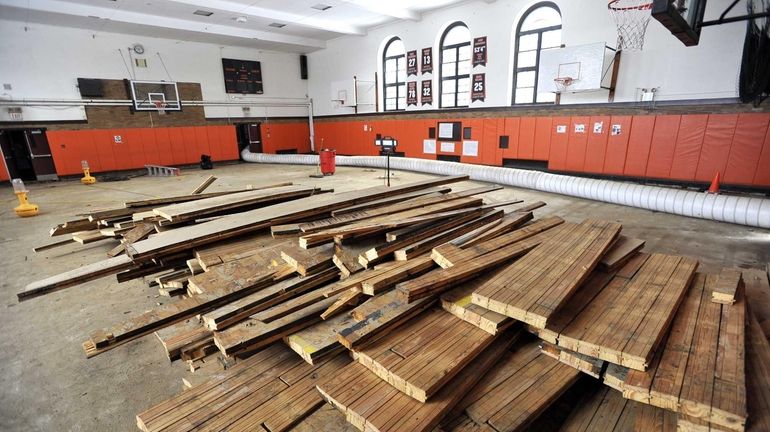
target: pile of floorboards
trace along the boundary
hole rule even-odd
[[[770,289],[766,272],[758,269],[698,269],[698,259],[643,251],[644,240],[626,237],[618,223],[596,219],[566,221],[558,216],[534,217],[543,202],[493,201],[483,196],[500,188],[493,186],[450,189],[465,177],[446,177],[409,184],[336,194],[289,184],[200,198],[161,198],[136,204],[136,213],[112,211],[93,217],[112,226],[127,218],[141,222],[123,234],[122,250],[114,257],[29,285],[18,297],[26,299],[113,274],[121,281],[142,277],[176,299],[111,327],[93,330],[82,346],[89,358],[154,332],[171,361],[181,361],[193,371],[185,383],[190,389],[137,415],[140,430],[353,430],[402,431],[625,430],[770,430]],[[60,225],[60,230],[83,228],[83,221]]]

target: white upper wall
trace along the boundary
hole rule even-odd
[[[511,105],[514,30],[522,13],[538,1],[526,0],[498,0],[493,2],[473,1],[425,14],[419,22],[398,22],[370,30],[366,36],[346,36],[327,42],[327,48],[309,54],[309,95],[314,100],[314,115],[353,114],[353,108],[341,106],[332,101],[333,89],[341,82],[351,82],[354,75],[360,80],[373,81],[376,71],[381,83],[381,50],[384,41],[393,36],[401,37],[408,51],[421,49],[430,46],[438,63],[438,42],[444,27],[455,21],[462,21],[469,27],[472,37],[487,36],[488,62],[486,67],[474,67],[471,73],[486,73],[486,102],[474,102],[471,107],[498,107]],[[704,28],[699,45],[694,47],[686,47],[658,22],[651,18],[648,28],[643,52],[623,52],[615,98],[616,102],[638,101],[638,89],[658,87],[657,100],[728,98],[737,97],[737,84],[745,27],[745,22]],[[561,10],[563,30],[562,43],[569,46],[600,42],[615,47],[617,34],[615,24],[607,9],[607,1],[591,0],[554,0]],[[561,103],[607,102],[607,90],[588,93],[563,95]],[[709,0],[705,19],[715,19],[731,0]],[[433,76],[433,106],[410,106],[408,110],[438,109],[438,73]],[[432,76],[420,74],[406,79],[420,81]],[[372,111],[367,107],[360,107],[359,112]],[[380,87],[380,110],[382,106],[382,91]],[[438,65],[434,63],[434,71],[438,72]]]
[[[239,47],[223,47],[212,44],[136,36],[116,33],[96,33],[86,30],[29,23],[27,32],[23,22],[0,20],[0,84],[11,84],[12,90],[4,90],[0,86],[0,98],[81,99],[77,86],[77,78],[125,79],[130,78],[131,61],[126,48],[140,42],[146,49],[141,57],[147,59],[147,68],[134,68],[136,80],[162,80],[200,83],[203,99],[207,101],[241,101],[268,102],[305,100],[307,93],[307,80],[300,80],[299,55],[295,53],[282,53]],[[261,61],[264,86],[264,95],[234,95],[225,93],[221,57]],[[85,120],[85,111],[82,107],[64,108],[36,108],[24,107],[24,121],[46,121]],[[252,106],[248,117],[307,116],[307,109],[302,107],[260,107]],[[204,110],[207,118],[244,117],[242,107],[207,106]],[[7,109],[0,109],[0,121],[10,120]],[[161,62],[161,57],[168,71],[168,75]],[[125,58],[124,64],[119,48]]]

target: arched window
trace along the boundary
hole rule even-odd
[[[440,40],[440,108],[462,107],[469,106],[471,58],[470,33],[466,25],[461,22],[456,22],[447,27]]]
[[[402,110],[406,108],[406,87],[405,89],[406,73],[405,48],[403,42],[397,37],[393,37],[386,45],[383,51],[383,83],[384,107],[386,111]]]
[[[561,16],[557,5],[551,2],[542,2],[532,6],[524,13],[516,29],[513,82],[513,104],[551,103],[555,102],[555,94],[550,92],[537,93],[538,79],[537,75],[540,62],[540,55],[542,51],[561,47],[562,27]]]

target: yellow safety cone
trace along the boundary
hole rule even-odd
[[[29,217],[37,215],[39,211],[39,207],[37,205],[29,203],[27,195],[28,191],[21,179],[13,179],[12,183],[14,191],[18,198],[20,205],[14,208],[14,210],[19,217]]]

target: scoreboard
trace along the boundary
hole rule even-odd
[[[226,93],[249,94],[263,94],[263,86],[261,68],[261,63],[257,61],[230,59],[223,58],[222,61],[225,85]]]

